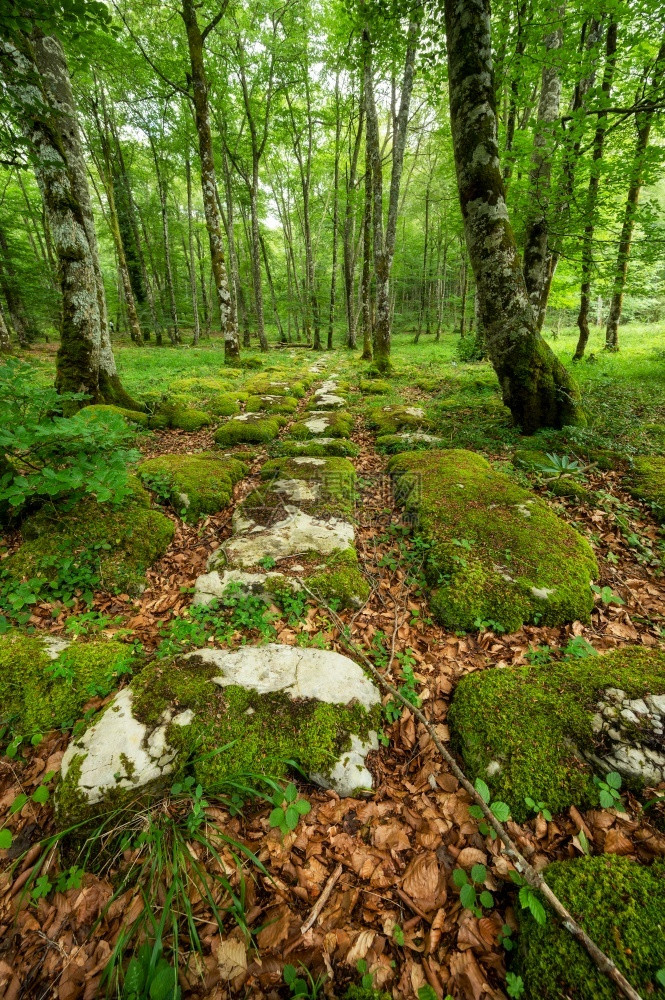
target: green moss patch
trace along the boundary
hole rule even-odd
[[[442,447],[442,439],[426,432],[415,431],[392,434],[380,435],[376,442],[379,450],[389,454],[396,454],[411,451]]]
[[[243,513],[259,524],[267,526],[287,517],[287,506],[296,506],[305,513],[313,517],[324,518],[331,517],[349,519],[353,512],[355,473],[353,465],[344,457],[321,458],[301,460],[297,458],[281,458],[269,460],[261,468],[262,485],[247,496],[241,506]]]
[[[16,630],[10,630],[0,637],[0,723],[8,724],[14,732],[23,736],[46,732],[52,729],[72,726],[79,716],[85,703],[97,696],[105,697],[117,686],[122,676],[131,672],[140,662],[129,645],[114,641],[73,642],[64,649],[52,637],[35,634],[26,635]]]
[[[82,560],[89,565],[100,589],[137,595],[144,589],[146,569],[165,552],[173,537],[175,525],[165,515],[151,508],[149,493],[135,480],[132,493],[122,505],[100,504],[91,499],[82,500],[69,509],[48,505],[22,523],[23,543],[17,552],[4,561],[3,567],[12,579],[39,578],[54,581],[59,578],[66,560],[77,564]]]
[[[368,426],[382,435],[393,434],[405,430],[431,430],[433,426],[432,421],[427,418],[421,406],[392,405],[370,408],[367,417]]]
[[[212,420],[208,413],[198,409],[177,403],[165,402],[159,406],[154,416],[150,418],[150,427],[159,429],[167,427],[191,432],[195,432],[210,424]]]
[[[195,521],[207,514],[213,514],[227,506],[233,496],[233,487],[246,473],[247,467],[237,459],[208,452],[192,455],[173,454],[160,456],[143,462],[139,467],[139,474],[144,483],[161,497],[167,499],[186,521]]]
[[[360,391],[365,394],[382,394],[390,392],[392,388],[391,384],[387,381],[380,378],[374,379],[361,379],[359,385]]]
[[[663,993],[655,976],[665,965],[665,863],[661,858],[648,867],[621,856],[606,854],[598,857],[584,857],[549,865],[544,872],[546,882],[591,938],[614,962],[633,987],[644,997]],[[526,911],[520,910],[520,932],[517,965],[526,987],[526,995],[535,1000],[614,1000],[619,993],[611,980],[599,970],[586,951],[552,915],[542,927]]]
[[[241,419],[230,419],[214,432],[214,441],[223,446],[230,446],[240,443],[267,443],[278,436],[283,419],[278,416],[263,416],[259,414],[243,414]]]
[[[276,443],[274,447],[274,453],[278,456],[292,457],[297,456],[322,457],[331,456],[346,456],[353,457],[359,455],[359,448],[355,443],[343,438],[319,440],[313,439],[305,441],[295,441],[287,439]]]
[[[245,406],[248,412],[256,412],[263,411],[271,413],[288,414],[295,412],[298,406],[298,402],[296,398],[291,396],[275,395],[268,394],[266,395],[250,395]]]
[[[589,543],[533,494],[493,469],[483,457],[467,451],[453,449],[412,452],[393,457],[387,466],[396,479],[400,499],[415,520],[417,532],[428,544],[424,568],[430,591],[430,602],[437,620],[451,629],[474,629],[490,623],[510,632],[529,622],[554,625],[575,620],[588,621],[594,603],[590,582],[598,574],[597,564]]]
[[[353,548],[336,552],[326,560],[325,568],[305,577],[305,583],[312,592],[326,603],[334,602],[338,608],[361,607],[370,596],[370,585],[358,566],[356,551]]]
[[[652,506],[656,515],[661,522],[665,522],[665,457],[657,456],[636,458],[629,479],[632,494]]]
[[[271,377],[265,376],[258,376],[254,377],[247,382],[246,387],[251,394],[258,395],[270,395],[288,397],[302,398],[305,394],[305,387],[302,381],[292,381],[286,376],[282,379],[277,374]]]
[[[232,416],[240,412],[240,406],[236,395],[232,393],[222,393],[209,399],[206,404],[210,413],[216,416],[223,417]]]
[[[524,800],[526,796],[545,802],[552,812],[562,811],[572,804],[584,806],[598,804],[598,791],[592,782],[592,770],[586,755],[599,753],[599,746],[592,728],[592,714],[601,693],[605,688],[619,688],[631,699],[665,692],[665,652],[627,647],[601,656],[567,662],[554,662],[547,665],[489,669],[463,677],[457,686],[448,716],[454,748],[462,755],[468,774],[486,781],[495,797],[509,802],[515,820],[522,821],[529,815]]]
[[[149,417],[147,413],[112,405],[95,404],[87,407],[80,411],[82,416],[88,419],[103,419],[106,414],[112,414],[120,416],[133,423],[138,424],[143,427],[148,427]]]
[[[318,436],[337,438],[349,438],[353,427],[353,415],[345,411],[313,411],[304,419],[293,424],[289,432],[291,439],[302,440],[314,439]]]

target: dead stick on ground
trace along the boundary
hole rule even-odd
[[[387,681],[362,650],[350,638],[347,627],[340,616],[302,582],[301,587],[329,614],[339,630],[342,642],[363,661],[365,666],[383,688],[407,708],[424,726],[441,756],[445,760],[453,774],[483,812],[486,819],[496,832],[505,847],[507,855],[532,889],[540,891],[569,933],[583,945],[599,970],[612,979],[628,1000],[642,1000],[641,996],[626,979],[609,956],[604,953],[586,933],[547,884],[541,874],[526,860],[510,837],[505,828],[496,818],[491,810],[465,775],[453,757],[441,742],[434,729],[421,710],[413,705],[391,684]]]
[[[309,916],[300,929],[302,936],[312,927],[332,893],[334,887],[342,873],[343,869],[342,864],[339,864],[333,872],[326,884],[319,898],[316,902]]]

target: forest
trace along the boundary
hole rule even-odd
[[[537,0],[52,0],[0,0],[0,1000],[560,1000],[665,999],[665,5],[659,0],[582,0],[566,7]]]

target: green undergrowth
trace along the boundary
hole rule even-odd
[[[634,988],[643,996],[663,995],[662,977],[657,975],[665,966],[665,863],[659,858],[650,865],[642,865],[626,857],[605,854],[597,857],[585,857],[550,864],[543,873],[548,885],[599,948],[609,956]],[[526,988],[526,996],[535,1000],[615,1000],[617,988],[592,960],[583,946],[552,916],[542,925],[536,922],[527,910],[521,910],[519,943],[515,963]]]
[[[465,676],[458,684],[448,715],[453,745],[462,756],[468,775],[485,780],[495,797],[507,801],[517,822],[527,819],[526,796],[545,803],[552,813],[563,811],[573,804],[585,807],[598,804],[598,791],[593,782],[593,771],[586,755],[599,752],[591,723],[594,707],[602,691],[609,687],[620,688],[630,699],[665,693],[665,652],[630,647],[598,656],[578,657],[536,665],[488,669]]]
[[[445,627],[466,630],[492,626],[511,633],[527,622],[553,625],[576,620],[588,621],[594,603],[590,583],[599,570],[588,542],[533,494],[495,470],[482,457],[471,452],[451,449],[414,452],[394,456],[387,467],[395,478],[398,497],[414,521],[419,546],[424,549],[424,568],[434,615]]]
[[[210,414],[197,408],[168,401],[164,401],[158,405],[154,413],[150,418],[149,424],[151,428],[156,429],[170,428],[179,429],[190,432],[195,432],[209,425],[212,421]]]
[[[165,552],[174,534],[174,525],[164,514],[152,509],[148,492],[134,478],[131,493],[122,504],[115,506],[85,499],[69,508],[47,505],[23,521],[21,529],[23,541],[18,551],[2,562],[6,580],[15,582],[28,581],[38,591],[60,582],[65,586],[68,577],[73,592],[99,589],[138,595],[145,586],[145,570]],[[59,598],[59,591],[52,595]]]
[[[102,419],[108,414],[114,414],[122,417],[131,423],[135,423],[147,429],[149,421],[149,415],[143,412],[126,409],[118,406],[97,404],[86,406],[81,412],[82,416],[88,419]]]
[[[238,459],[208,452],[192,455],[175,454],[158,456],[141,463],[138,472],[145,485],[155,493],[158,499],[168,502],[181,514],[184,520],[193,522],[206,515],[215,513],[227,506],[233,496],[233,486],[247,473],[247,467]]]
[[[118,684],[123,676],[132,673],[141,662],[131,646],[117,641],[73,641],[64,650],[58,645],[50,645],[50,637],[34,633],[28,634],[12,629],[0,637],[0,724],[8,726],[11,732],[23,737],[72,726],[81,714],[84,704],[95,697],[106,697]]]

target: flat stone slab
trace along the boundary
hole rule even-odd
[[[278,561],[292,556],[315,552],[327,556],[338,550],[346,549],[354,544],[355,535],[353,526],[348,522],[335,518],[324,519],[311,516],[290,504],[285,504],[286,517],[269,526],[262,526],[243,514],[233,521],[235,534],[221,549],[232,567],[252,567],[267,555]]]
[[[196,605],[206,605],[222,597],[229,585],[234,584],[244,592],[258,596],[268,601],[272,599],[271,591],[266,585],[271,581],[279,581],[280,585],[290,586],[295,590],[300,588],[298,581],[275,571],[263,572],[250,572],[234,569],[228,569],[221,572],[211,568],[211,571],[200,575],[195,582],[195,591],[192,603]],[[214,566],[215,553],[209,558],[209,564]]]

